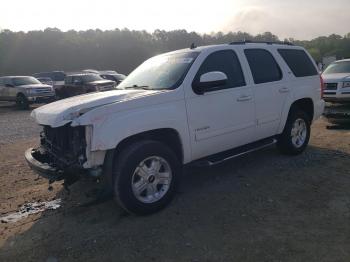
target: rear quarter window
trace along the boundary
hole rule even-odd
[[[304,77],[309,76],[318,75],[317,69],[315,67],[313,63],[309,57],[304,50],[288,49],[278,49],[278,51],[281,56],[293,73],[295,77]]]

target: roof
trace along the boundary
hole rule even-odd
[[[335,61],[333,62],[350,62],[350,58],[346,58],[348,59],[344,59]]]
[[[259,47],[263,47],[272,46],[282,48],[297,49],[301,49],[302,47],[291,44],[293,43],[285,42],[263,42],[255,41],[257,42],[249,41],[240,41],[236,42],[232,42],[228,44],[222,44],[212,45],[193,47],[193,45],[191,45],[191,47],[174,51],[173,51],[166,53],[167,55],[186,52],[200,52],[213,49],[217,49],[221,47],[233,46],[237,46],[241,45],[242,46]],[[164,54],[159,54],[162,55]]]
[[[72,72],[74,73],[67,73],[66,77],[67,75],[67,77],[70,76],[78,76],[93,75],[97,75],[95,73],[91,73],[87,72],[83,73],[80,72],[76,73]]]
[[[31,76],[0,76],[0,78],[6,78],[4,77],[9,78],[13,78],[26,77],[33,77]]]

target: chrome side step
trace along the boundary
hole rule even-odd
[[[198,160],[193,163],[196,166],[213,166],[240,156],[259,150],[273,145],[277,143],[277,139],[275,138],[269,138],[263,140],[246,145],[241,147],[220,153],[208,157],[203,159]]]

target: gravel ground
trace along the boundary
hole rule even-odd
[[[16,131],[16,137],[6,136],[11,143],[0,145],[0,214],[4,215],[16,211],[25,203],[62,199],[62,207],[32,215],[15,223],[0,223],[0,261],[223,261],[350,261],[350,130],[327,130],[325,120],[318,120],[313,127],[310,145],[304,154],[294,157],[280,155],[274,147],[250,154],[211,168],[190,168],[186,170],[176,197],[170,206],[157,214],[145,217],[129,216],[111,200],[104,203],[85,207],[81,205],[92,199],[96,191],[96,185],[88,181],[81,181],[73,185],[69,195],[59,183],[54,183],[50,192],[46,180],[38,177],[28,168],[23,158],[23,150],[37,143],[37,138],[33,139],[35,127],[28,117],[29,112],[21,112],[8,109],[7,113],[1,113],[1,126],[8,130],[6,123],[22,117],[20,125],[23,132]],[[27,130],[31,130],[26,139],[17,133],[26,134]]]
[[[30,117],[29,110],[21,110],[17,109],[14,103],[0,102],[0,145],[3,144],[12,143],[19,139],[24,139],[33,138],[37,137],[39,132],[40,132],[41,128],[37,125],[34,122]],[[30,109],[34,109],[33,105]]]

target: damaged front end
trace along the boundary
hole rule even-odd
[[[72,127],[69,122],[67,125],[54,128],[47,126],[43,126],[43,130],[40,135],[40,147],[36,148],[37,149],[29,148],[25,153],[25,157],[30,167],[41,176],[48,178],[51,182],[60,180],[64,180],[67,185],[71,184],[77,180],[84,171],[83,165],[86,161],[86,149],[87,145],[85,132],[86,132],[85,126]]]

